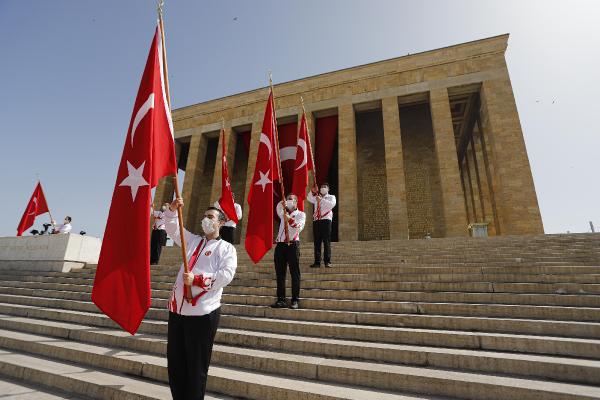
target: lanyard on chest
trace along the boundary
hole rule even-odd
[[[192,271],[196,264],[200,255],[208,243],[208,240],[203,238],[196,248],[194,252],[190,258],[188,263],[189,267],[189,271]],[[194,296],[191,300],[191,306],[195,306],[200,298],[209,291],[203,290],[198,295]],[[180,308],[178,313],[181,313],[181,309],[185,300],[185,296],[183,296]]]

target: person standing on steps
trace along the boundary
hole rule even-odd
[[[166,243],[167,238],[167,234],[165,230],[165,225],[164,214],[168,207],[168,203],[162,204],[161,210],[152,212],[153,223],[151,235],[151,241],[150,264],[153,265],[158,264],[162,250],[162,248]]]
[[[276,208],[277,214],[281,220],[277,237],[274,259],[277,283],[277,301],[270,307],[275,308],[287,308],[286,295],[286,282],[287,266],[289,265],[290,273],[292,281],[292,296],[289,308],[294,309],[299,309],[300,283],[301,276],[299,263],[300,253],[300,241],[299,237],[300,233],[304,227],[306,218],[305,213],[297,209],[297,197],[293,193],[287,196],[285,204],[285,211],[281,201]]]
[[[316,268],[320,267],[321,261],[321,246],[323,243],[324,253],[323,260],[326,267],[332,268],[331,259],[331,235],[332,229],[333,209],[336,205],[336,196],[329,194],[329,187],[328,183],[323,183],[318,192],[314,187],[307,196],[307,200],[314,205],[313,224],[314,248],[314,262],[311,267]]]
[[[188,259],[189,273],[185,273],[182,265],[177,276],[168,304],[169,313],[167,353],[169,383],[173,400],[203,400],[204,396],[214,340],[220,317],[220,310],[223,288],[233,280],[237,266],[237,254],[234,246],[220,238],[219,229],[227,219],[224,213],[216,208],[210,207],[205,211],[202,223],[204,237],[184,231]],[[176,245],[182,246],[176,209],[183,206],[183,200],[179,198],[171,203],[165,214],[165,229]],[[188,302],[184,297],[184,284],[191,286],[192,299]]]

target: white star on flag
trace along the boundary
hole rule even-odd
[[[260,179],[254,184],[257,185],[261,185],[262,187],[263,193],[265,190],[265,188],[267,184],[272,183],[272,181],[268,178],[270,171],[269,169],[266,173],[261,173],[263,172],[259,171],[260,175]]]
[[[229,188],[231,187],[229,179],[227,179],[226,182],[226,187]]]
[[[139,187],[149,185],[149,183],[144,179],[143,174],[145,164],[145,160],[140,166],[141,167],[136,168],[127,160],[128,175],[118,186],[129,186],[131,190],[132,200],[134,203]]]

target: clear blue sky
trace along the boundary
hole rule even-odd
[[[600,1],[401,1],[397,0],[225,1],[166,0],[165,15],[171,91],[175,108],[267,85],[267,70],[272,70],[276,83],[343,68],[505,33],[511,33],[507,58],[532,168],[546,232],[587,232],[590,219],[600,228],[600,187],[597,180],[600,154]],[[102,236],[134,98],[156,22],[155,2],[147,0],[108,1],[89,0],[53,1],[0,0],[0,176],[3,217],[0,221],[0,236],[13,235],[39,173],[52,211],[57,221],[67,214],[73,217],[74,230]]]

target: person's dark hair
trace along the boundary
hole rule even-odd
[[[297,203],[298,199],[297,195],[296,195],[293,193],[289,193],[287,197],[286,198],[286,199],[291,196]]]
[[[70,216],[66,216],[65,219],[68,219],[69,223],[72,221],[71,217]]]
[[[325,182],[321,184],[320,187],[323,187],[327,186],[325,187],[329,188],[329,184],[326,182]]]
[[[224,212],[218,208],[214,207],[209,207],[208,206],[207,211],[211,210],[215,210],[216,211],[218,216],[218,220],[221,221],[226,222],[227,220],[227,218]]]

